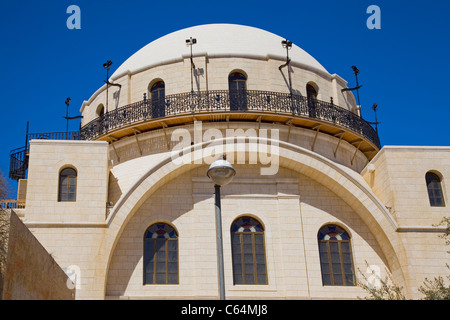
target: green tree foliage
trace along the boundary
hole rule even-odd
[[[406,298],[402,291],[403,288],[397,285],[393,282],[392,277],[386,269],[387,276],[383,279],[372,270],[372,275],[371,273],[370,279],[358,268],[360,274],[364,281],[357,281],[358,286],[364,289],[364,290],[370,295],[361,299],[368,300],[405,300]],[[366,260],[366,263],[370,271],[369,265]]]
[[[450,300],[450,285],[445,283],[444,277],[440,276],[433,279],[434,280],[425,279],[424,284],[419,288],[419,292],[421,292],[424,296],[423,300]],[[450,283],[450,275],[446,277],[448,282]]]
[[[447,284],[443,276],[436,277],[432,280],[425,278],[423,285],[419,288],[419,292],[421,292],[424,296],[423,300],[450,300],[450,274],[446,277],[447,279]],[[446,245],[450,245],[450,217],[445,217],[437,226],[445,226],[446,228],[443,235],[439,236],[444,239],[446,243]],[[450,269],[449,265],[447,263],[447,268]]]
[[[367,300],[405,300],[405,296],[402,292],[402,287],[400,287],[393,282],[391,276],[386,269],[388,275],[384,280],[373,272],[370,277],[372,281],[369,281],[368,277],[358,269],[359,272],[364,281],[358,281],[358,285],[367,292],[370,296],[363,298]],[[425,278],[424,284],[418,288],[419,292],[423,294],[423,300],[450,300],[450,274],[447,277],[447,284],[443,276],[434,277],[432,280]],[[443,238],[446,242],[446,245],[450,245],[450,217],[446,217],[436,226],[446,226],[445,233],[439,237]],[[376,286],[372,284],[375,278],[379,280]],[[450,267],[447,263],[447,268],[450,268]],[[365,263],[369,266],[367,262]]]

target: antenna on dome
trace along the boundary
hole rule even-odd
[[[193,93],[194,92],[193,87],[193,70],[195,69],[195,65],[193,61],[193,59],[192,46],[197,43],[197,40],[194,38],[190,37],[189,39],[186,39],[186,45],[189,46],[190,46],[190,52],[191,70],[191,93]]]
[[[289,66],[291,60],[289,57],[289,51],[292,47],[292,42],[286,39],[284,40],[282,40],[281,43],[283,48],[286,48],[286,63],[280,66],[279,68],[280,72],[282,68],[286,66],[288,67],[288,71],[289,85],[290,94],[292,95],[292,83],[291,74]]]

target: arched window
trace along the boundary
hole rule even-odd
[[[178,236],[174,228],[167,224],[163,223],[157,223],[150,226],[146,231],[144,235],[144,284],[178,284]]]
[[[267,277],[265,253],[264,234],[264,230],[260,223],[254,219],[249,217],[243,217],[238,219],[232,224],[231,231],[233,274],[234,284],[267,284]]]
[[[328,225],[320,229],[318,235],[320,262],[321,266],[322,280],[323,285],[338,286],[355,286],[355,279],[350,239],[346,231],[335,225]]]
[[[309,117],[314,118],[316,118],[316,108],[317,92],[316,88],[311,84],[307,84],[306,89],[307,93],[307,97],[308,107]]]
[[[165,115],[165,83],[162,81],[158,81],[151,86],[150,91],[150,95],[152,110],[152,118],[157,118],[166,116]]]
[[[244,74],[238,72],[234,72],[230,74],[228,79],[229,83],[230,105],[230,110],[234,110],[247,111],[247,105],[246,78]]]
[[[104,104],[100,104],[97,108],[96,112],[97,116],[101,117],[102,116],[104,115],[105,109],[103,105]]]
[[[306,88],[307,92],[307,96],[308,100],[316,100],[317,98],[317,91],[313,85],[311,84],[307,84]]]
[[[65,201],[76,201],[76,193],[77,177],[77,173],[75,169],[71,168],[65,168],[60,172],[59,179],[59,186],[58,201],[62,202]]]
[[[436,174],[429,171],[426,175],[426,182],[428,193],[430,204],[432,206],[440,207],[444,207],[445,205],[442,189],[440,177]]]

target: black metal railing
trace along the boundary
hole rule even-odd
[[[27,143],[31,140],[35,139],[56,140],[81,140],[80,133],[79,131],[70,131],[66,132],[60,132],[38,133],[28,133],[27,136]]]
[[[379,138],[376,130],[366,121],[352,112],[331,103],[287,93],[283,93],[264,91],[241,91],[216,90],[200,92],[175,94],[166,96],[162,99],[144,100],[110,111],[93,120],[81,128],[80,132],[27,133],[25,147],[10,151],[10,168],[9,177],[16,180],[25,178],[28,166],[29,141],[35,139],[62,140],[93,140],[111,131],[130,125],[155,119],[163,119],[167,117],[181,115],[232,112],[263,112],[287,115],[318,120],[347,129],[359,134],[373,143],[377,148],[381,149]]]
[[[165,96],[165,99],[153,100],[143,100],[108,112],[90,122],[81,128],[80,134],[82,139],[91,140],[114,130],[130,125],[149,120],[178,115],[231,112],[267,112],[321,120],[348,129],[361,135],[372,142],[377,148],[381,148],[377,132],[368,122],[352,112],[328,102],[312,99],[301,96],[275,92],[250,90],[231,93],[227,90],[208,91],[183,93]]]
[[[28,150],[26,150],[26,147],[21,147],[23,148],[18,148],[11,151],[10,154],[10,165],[9,176],[10,178],[15,180],[24,179],[26,176],[26,172],[28,168]]]

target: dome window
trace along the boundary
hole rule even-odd
[[[309,117],[314,118],[316,118],[316,106],[317,96],[318,96],[316,88],[310,83],[309,82],[306,86],[307,96],[308,109]]]
[[[152,110],[152,117],[153,119],[163,117],[165,116],[165,83],[162,81],[158,81],[151,86],[150,91],[150,95]]]
[[[104,105],[102,104],[100,104],[97,108],[96,113],[98,117],[100,117],[104,115],[105,111]]]
[[[247,78],[242,73],[238,72],[234,72],[229,75],[228,81],[229,83],[230,106],[230,110],[233,111],[233,110],[246,111],[247,109],[247,93],[246,84]]]

